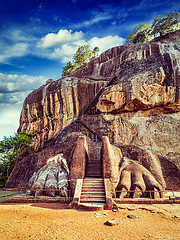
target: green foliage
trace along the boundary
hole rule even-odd
[[[4,185],[11,172],[16,164],[26,156],[33,153],[34,152],[33,141],[33,135],[30,133],[26,133],[22,132],[24,133],[18,133],[14,135],[16,136],[4,137],[4,138],[0,143],[0,185]]]
[[[63,72],[62,76],[65,76],[72,72],[79,67],[84,64],[87,63],[96,57],[97,57],[99,50],[99,49],[100,48],[96,47],[92,50],[91,51],[90,45],[81,45],[76,52],[73,57],[73,61],[72,62],[68,62],[64,68],[63,67]]]
[[[140,25],[134,29],[133,33],[132,33],[128,36],[126,41],[127,43],[131,43],[144,42],[149,40],[149,34],[151,30],[151,27],[146,25],[147,24],[142,24]]]
[[[151,26],[147,26],[146,24],[142,24],[135,28],[133,32],[127,38],[126,42],[129,43],[133,43],[144,42],[148,41],[153,37],[151,36],[156,36],[158,33],[161,36],[168,33],[176,30],[179,29],[180,23],[180,14],[177,12],[172,11],[165,14],[162,17],[160,16],[155,17],[155,18]]]
[[[154,20],[152,25],[152,29],[151,34],[155,36],[158,34],[161,36],[167,33],[174,31],[178,29],[180,25],[180,14],[177,12],[172,11],[165,14],[161,17],[162,16],[157,16]]]
[[[76,69],[75,65],[71,62],[68,62],[64,68],[63,67],[63,72],[62,76],[65,76],[72,72]]]
[[[46,85],[54,81],[52,80],[54,79],[49,79],[46,81]]]

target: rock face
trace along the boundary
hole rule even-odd
[[[77,140],[80,135],[84,135],[89,137],[95,141],[101,141],[103,136],[108,136],[110,143],[121,149],[123,156],[135,160],[142,157],[144,152],[158,156],[160,166],[167,188],[180,189],[180,163],[179,159],[180,153],[180,136],[179,132],[180,126],[180,102],[179,98],[180,78],[180,30],[173,33],[144,44],[134,44],[115,47],[103,53],[97,58],[79,68],[68,76],[40,88],[31,93],[25,100],[20,119],[20,124],[19,131],[27,131],[36,130],[35,135],[35,141],[37,153],[23,160],[16,166],[7,182],[7,186],[15,186],[26,185],[34,172],[40,169],[37,162],[39,162],[42,168],[47,162],[48,158],[62,152],[64,155],[70,168],[72,161],[74,167],[73,155]],[[31,170],[28,169],[27,162],[31,162]],[[44,161],[40,160],[40,155],[44,156]],[[54,154],[50,156],[48,152],[52,152],[53,148]],[[21,167],[27,170],[22,172]]]
[[[105,77],[113,80],[110,86],[106,87],[99,99],[97,107],[100,112],[109,113],[125,111],[134,111],[151,108],[157,106],[179,103],[180,64],[180,44],[179,39],[180,31],[179,31],[166,38],[160,41],[153,41],[149,43],[142,44],[128,45],[113,48],[105,52],[98,58],[76,70],[72,75],[91,76],[98,78]]]
[[[25,99],[22,112],[21,111],[20,124],[19,130],[21,133],[25,128],[28,132],[33,130],[37,131],[35,142],[36,148],[43,147],[45,143],[56,136],[59,131],[61,131],[72,122],[78,118],[91,101],[96,95],[100,88],[104,86],[105,81],[100,81],[89,79],[72,77],[68,78],[65,78],[41,87],[33,92]]]

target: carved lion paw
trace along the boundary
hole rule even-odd
[[[152,173],[139,163],[133,160],[127,159],[129,158],[124,158],[122,164],[121,162],[120,171],[120,180],[118,185],[116,189],[117,195],[116,197],[120,198],[127,197],[135,198],[146,197],[154,198],[163,196],[163,188],[160,183],[156,180]]]
[[[62,196],[67,198],[68,196],[68,174],[66,170],[58,163],[57,163],[52,162],[48,163],[44,166],[37,172],[35,172],[29,181],[29,187],[31,190],[31,194],[35,195],[46,195],[51,197],[55,197],[57,195]]]

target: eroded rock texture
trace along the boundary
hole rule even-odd
[[[96,81],[96,80],[72,77],[68,77],[61,80],[45,85],[31,93],[25,100],[21,114],[19,131],[27,130],[27,132],[32,131],[37,131],[35,141],[36,149],[43,147],[45,143],[56,136],[59,131],[61,131],[72,122],[78,118],[82,113],[100,89],[107,82],[103,81]]]
[[[102,77],[113,79],[111,85],[107,87],[100,97],[96,108],[101,112],[107,113],[112,112],[129,111],[140,110],[164,105],[177,103],[179,102],[180,72],[180,43],[179,39],[180,32],[178,31],[168,38],[168,37],[159,41],[153,41],[149,43],[127,45],[113,48],[105,52],[98,58],[76,70],[77,71],[71,74],[76,76],[80,75],[87,76],[91,75],[97,78]]]
[[[124,157],[135,160],[143,159],[143,154],[148,152],[157,156],[160,166],[167,188],[180,189],[180,183],[179,161],[180,151],[180,135],[179,131],[180,123],[180,102],[179,98],[180,78],[180,30],[163,37],[144,44],[134,44],[115,47],[105,52],[89,63],[84,65],[66,77],[51,83],[36,90],[29,95],[25,100],[21,115],[19,131],[25,130],[27,131],[36,130],[35,142],[37,153],[23,160],[16,166],[7,182],[8,186],[26,185],[35,170],[39,170],[37,162],[41,162],[40,157],[42,153],[46,159],[56,154],[49,156],[48,151],[56,153],[64,152],[69,166],[71,167],[72,158],[78,136],[83,135],[90,137],[95,141],[101,141],[103,136],[108,136],[110,143],[120,148]],[[31,162],[31,170],[28,169],[27,162]],[[45,159],[41,167],[43,167],[46,163]],[[154,173],[148,169],[155,178]],[[70,143],[66,144],[68,138]],[[21,166],[25,169],[23,172]]]
[[[69,184],[68,180],[69,176],[69,169],[67,164],[66,159],[63,158],[63,154],[59,154],[55,156],[49,159],[48,158],[47,164],[42,167],[38,172],[34,172],[33,176],[30,179],[28,183],[28,188],[31,189],[31,193],[34,194],[38,195],[42,195],[44,194],[53,197],[57,195],[60,196],[68,197],[68,192]]]

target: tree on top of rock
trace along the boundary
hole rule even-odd
[[[146,25],[147,24],[142,24],[140,25],[134,29],[133,33],[130,34],[127,38],[126,42],[129,43],[145,42],[149,40],[149,32],[151,31],[151,27]]]
[[[65,76],[72,72],[76,69],[74,64],[71,62],[67,62],[66,66],[64,68],[63,66],[63,71],[62,76]]]
[[[129,43],[147,42],[158,34],[161,36],[170,32],[172,32],[180,28],[180,14],[177,12],[172,11],[167,13],[162,16],[156,16],[151,26],[147,26],[146,24],[142,24],[135,28],[133,32],[127,38],[126,42]]]
[[[84,64],[87,63],[96,57],[97,57],[99,50],[99,49],[100,48],[96,47],[92,50],[91,51],[90,45],[81,45],[76,52],[73,57],[73,61],[72,62],[68,62],[64,68],[63,66],[63,72],[62,76],[65,76],[72,72],[79,67]]]
[[[151,35],[157,36],[155,35],[159,34],[161,36],[165,34],[176,30],[180,28],[180,14],[177,12],[172,11],[165,14],[161,17],[162,16],[158,16],[155,18],[151,27],[152,28]]]

